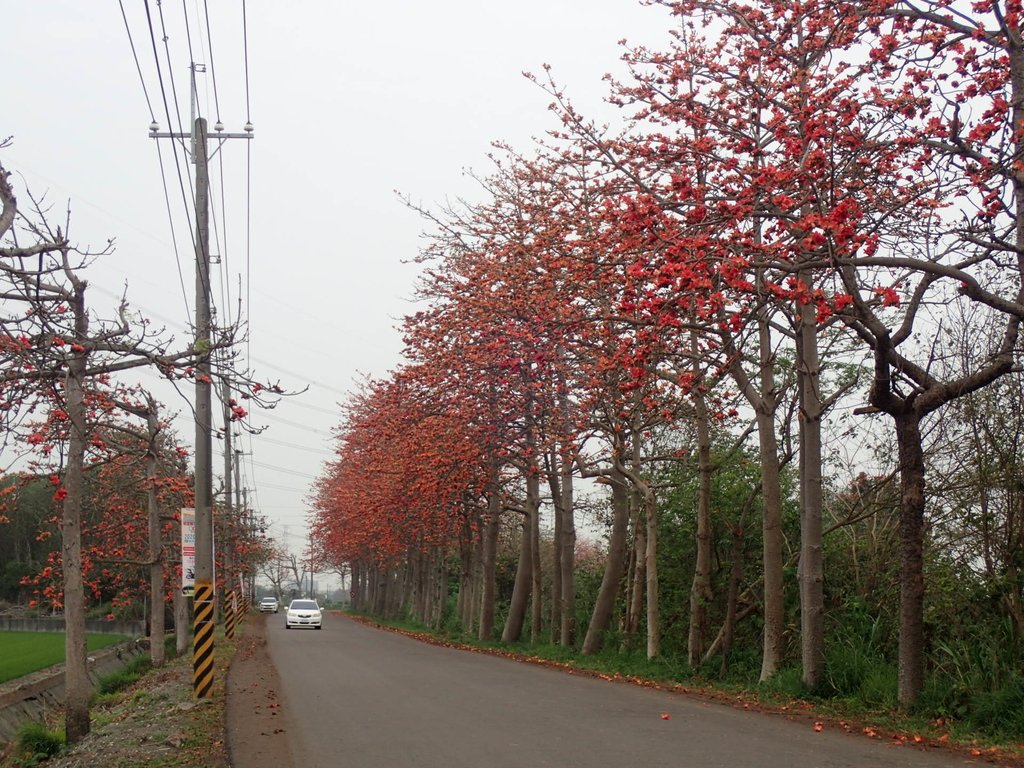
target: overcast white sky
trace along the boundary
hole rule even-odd
[[[521,0],[513,4],[462,0],[359,2],[328,0],[249,0],[246,5],[249,94],[247,115],[242,0],[150,0],[149,7],[172,121],[189,125],[189,44],[182,19],[190,19],[192,60],[208,65],[200,84],[200,110],[213,124],[218,111],[227,131],[240,131],[248,116],[256,128],[251,148],[251,185],[247,187],[245,141],[226,141],[220,158],[213,158],[215,247],[224,257],[217,278],[220,312],[248,298],[241,314],[250,321],[250,361],[257,374],[309,392],[253,419],[270,427],[261,435],[245,439],[244,483],[278,539],[298,553],[305,541],[308,486],[331,450],[330,429],[339,421],[337,405],[363,373],[381,377],[400,363],[401,339],[394,325],[407,312],[416,266],[403,263],[417,254],[423,222],[397,200],[396,189],[427,205],[475,192],[462,169],[486,169],[490,141],[502,138],[523,149],[552,124],[545,95],[520,74],[548,62],[580,107],[601,114],[605,72],[620,72],[618,39],[660,44],[671,21],[664,9],[643,7],[634,0]],[[94,308],[112,307],[125,284],[133,304],[186,339],[194,285],[191,234],[170,142],[161,144],[171,207],[170,221],[142,79],[162,130],[168,128],[143,0],[121,0],[143,72],[138,74],[118,1],[49,0],[8,4],[3,13],[5,79],[0,89],[0,138],[13,135],[14,145],[1,153],[4,166],[17,173],[16,188],[48,193],[59,208],[71,200],[75,241],[100,245],[113,236],[118,249],[88,271]],[[183,413],[177,430],[191,444],[187,403],[163,394],[166,405]],[[246,249],[246,189],[251,193],[251,239]],[[169,74],[173,74],[180,110],[175,112]],[[162,12],[170,53],[170,70],[161,27]],[[156,388],[156,378],[139,374],[139,382]],[[215,474],[222,474],[222,459],[215,454]]]

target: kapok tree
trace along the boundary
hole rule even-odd
[[[914,205],[896,213],[867,215],[858,225],[872,235],[863,247],[828,264],[853,300],[842,316],[874,354],[874,377],[868,400],[872,409],[890,415],[894,424],[901,480],[899,701],[907,707],[919,696],[924,680],[924,522],[927,499],[921,423],[947,403],[988,386],[1011,369],[1024,310],[1024,180],[1018,167],[1024,148],[1024,55],[1021,45],[1020,2],[981,2],[963,10],[941,2],[878,2],[858,10],[863,14],[862,38],[870,53],[860,89],[864,123],[873,127],[868,148],[897,147],[902,151],[896,178],[902,187],[919,189]],[[999,336],[979,335],[976,357],[959,371],[934,366],[933,349],[920,338],[941,332],[945,308],[964,300],[974,304],[979,321],[1003,325]]]
[[[149,595],[152,607],[151,636],[163,637],[165,601],[174,594],[178,538],[172,535],[179,507],[189,505],[193,490],[183,462],[187,452],[177,444],[167,424],[162,422],[153,397],[130,388],[91,390],[86,401],[95,423],[87,451],[82,520],[82,574],[88,598],[111,603],[113,609],[135,606],[140,595]],[[36,450],[32,465],[37,473],[55,483],[55,498],[62,498],[60,450],[68,434],[64,411],[51,408],[47,421],[35,424],[25,440]],[[48,600],[54,607],[63,607],[62,551],[52,552],[46,567],[25,582],[34,586],[38,599]],[[154,643],[151,651],[155,665],[163,664],[163,643]],[[140,414],[148,417],[144,423],[131,417]]]
[[[367,596],[375,599],[374,611],[391,612],[403,602],[393,588],[388,595],[389,576],[397,569],[408,568],[418,578],[412,606],[420,620],[438,621],[443,603],[434,594],[439,582],[432,575],[443,565],[451,548],[455,546],[467,523],[465,498],[480,496],[478,443],[463,429],[461,421],[425,397],[412,372],[402,372],[391,381],[370,383],[345,409],[345,419],[339,430],[338,458],[328,464],[317,484],[312,526],[315,548],[321,558],[330,562],[352,564],[353,588],[360,606]]]
[[[76,742],[89,732],[89,704],[92,686],[87,673],[85,638],[85,594],[82,573],[81,529],[86,458],[97,421],[90,412],[89,395],[97,378],[148,365],[171,378],[195,377],[195,365],[216,350],[231,350],[238,331],[233,327],[219,329],[209,348],[173,347],[173,340],[137,317],[123,298],[110,319],[99,316],[89,310],[86,298],[88,284],[81,272],[97,254],[79,250],[68,237],[69,216],[61,226],[51,226],[41,205],[34,201],[30,214],[20,210],[6,170],[0,165],[0,281],[7,311],[0,319],[3,335],[17,341],[6,346],[7,364],[0,376],[0,388],[9,402],[41,403],[64,414],[67,424],[60,495],[62,511],[63,585],[66,626],[66,734],[69,742]],[[236,374],[232,377],[242,381],[249,377]],[[20,394],[15,399],[9,394],[13,389]]]

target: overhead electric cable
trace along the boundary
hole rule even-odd
[[[151,121],[155,121],[155,116],[144,77],[141,68],[137,52],[128,22],[123,3],[123,0],[119,0],[119,4],[133,56],[142,87],[149,112],[151,117]]]
[[[249,76],[248,44],[247,33],[247,23],[246,0],[242,0],[243,36],[244,58],[245,84],[247,122],[251,122]]]
[[[252,463],[256,466],[292,476],[312,480],[318,480],[317,476],[312,475],[281,467],[271,464],[260,462],[253,460]]]
[[[158,53],[150,8],[149,0],[145,0],[145,6],[148,26],[163,104],[169,127],[172,125],[171,116]],[[186,192],[184,181],[177,151],[173,152],[181,192],[189,226],[190,237],[194,251],[196,246],[196,234],[193,227],[191,214],[189,206],[189,198]],[[160,154],[161,170],[163,176],[162,154]],[[181,268],[179,260],[179,276],[181,276]],[[184,280],[182,276],[182,287],[184,292]],[[168,198],[168,211],[170,216],[170,207]],[[164,183],[166,188],[166,179],[164,175]],[[189,183],[191,189],[191,177]],[[175,248],[177,259],[177,248]],[[172,142],[172,147],[176,146]],[[186,297],[186,307],[188,305]]]
[[[184,20],[185,30],[190,62],[194,65],[195,63],[195,57],[193,51],[190,26],[186,0],[182,0],[182,8]]]
[[[319,448],[310,446],[306,446],[284,441],[277,440],[261,435],[257,435],[258,440],[280,446],[329,456],[335,453],[331,448]]]
[[[207,33],[207,47],[209,51],[210,59],[211,76],[213,87],[215,110],[215,115],[217,122],[220,122],[219,100],[213,50],[212,35],[210,29],[209,14],[207,0],[203,0],[204,11]]]
[[[182,136],[191,135],[193,131],[186,132],[181,122],[181,113],[171,61],[169,45],[169,37],[167,33],[162,4],[158,3],[158,7],[163,35],[163,39],[173,100],[175,104],[178,121],[179,132]],[[201,270],[197,273],[203,282],[203,291],[208,298],[211,306],[211,313],[213,310],[213,299],[211,286],[209,282],[209,276]],[[194,182],[191,176],[191,172],[186,165],[187,174],[189,181],[189,188],[194,192]],[[186,32],[189,36],[189,48],[191,54],[191,45],[186,12]],[[193,231],[193,245],[197,242],[196,235]],[[180,139],[184,150],[184,138]],[[199,108],[197,99],[196,104],[197,112]],[[148,11],[148,0],[147,1],[147,13]],[[170,126],[170,116],[168,118]]]
[[[171,233],[172,243],[179,280],[186,309],[187,316],[192,318],[192,312],[185,284],[174,224],[174,218],[172,212],[161,146],[159,141],[155,142],[157,149],[163,190]]]
[[[190,311],[176,238],[165,169],[159,142],[157,142],[158,155],[162,184],[171,232],[172,241],[176,264],[183,295],[185,301],[186,311]],[[151,117],[151,122],[156,123],[155,115],[135,45],[122,0],[118,0],[130,45],[149,113]]]

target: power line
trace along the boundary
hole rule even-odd
[[[318,476],[311,475],[293,470],[276,466],[276,465],[260,462],[252,460],[253,465],[281,473],[296,477],[313,480],[318,480]]]
[[[245,88],[247,121],[251,123],[249,74],[248,46],[247,29],[247,23],[246,0],[242,0],[243,35],[244,53]]]
[[[156,141],[163,193],[164,194],[176,265],[186,311],[188,317],[192,316],[192,311],[189,303],[188,294],[186,289],[180,256],[178,248],[173,216],[171,206],[161,146],[159,142]]]
[[[260,441],[294,449],[330,456],[334,454],[333,450],[325,448],[318,448],[309,446],[305,446],[284,441],[276,440],[262,435],[258,435]]]
[[[158,142],[157,148],[163,189],[168,216],[174,252],[178,273],[186,308],[189,312],[188,299],[184,284],[184,280],[176,238],[174,224],[162,155]],[[151,122],[155,123],[155,115],[135,45],[122,0],[119,0],[119,4],[137,71],[149,113],[151,117]]]
[[[151,121],[155,121],[155,117],[148,91],[139,60],[124,7],[123,0],[119,0],[119,4],[132,52],[133,57],[140,80],[149,112],[151,117]]]
[[[211,77],[213,85],[214,98],[216,117],[217,122],[220,122],[219,100],[213,51],[212,35],[210,29],[209,14],[207,0],[203,0],[204,11],[207,34],[207,42],[210,58]]]
[[[172,125],[171,115],[167,98],[166,88],[164,84],[162,70],[158,53],[150,8],[149,0],[145,0],[145,5],[148,25],[162,99],[169,127]],[[184,179],[179,160],[176,146],[173,153],[182,197],[189,225],[190,235],[194,249],[196,242],[195,232],[193,228],[189,206],[189,199],[185,189]],[[192,188],[191,176],[189,176],[189,188]],[[168,66],[170,66],[169,54],[168,56]]]
[[[190,62],[195,63],[195,58],[193,51],[190,26],[186,0],[182,0],[182,8],[187,42],[189,54]]]

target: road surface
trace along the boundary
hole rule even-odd
[[[266,646],[280,676],[280,700],[288,715],[288,738],[296,765],[308,768],[696,768],[939,768],[984,763],[934,750],[929,752],[826,729],[819,734],[806,719],[798,722],[680,695],[587,677],[489,655],[439,647],[333,615],[326,615],[323,631],[283,629],[283,614],[267,617]]]

